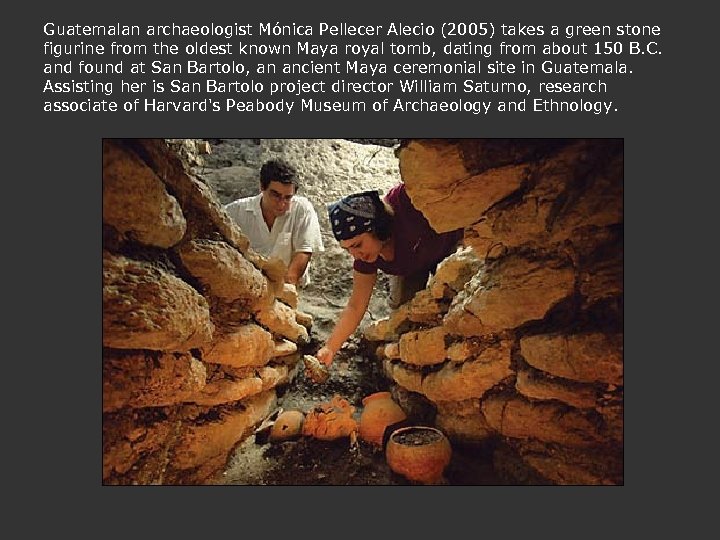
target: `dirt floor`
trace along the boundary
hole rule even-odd
[[[349,437],[326,441],[304,436],[293,440],[281,442],[268,442],[266,430],[251,436],[236,448],[218,483],[228,485],[414,485],[411,481],[393,472],[386,463],[384,450],[358,438],[357,447],[352,447]],[[337,355],[330,370],[330,377],[325,384],[314,383],[301,369],[291,384],[278,390],[278,406],[285,410],[299,410],[306,413],[319,403],[328,402],[335,394],[347,399],[355,408],[354,418],[358,419],[362,410],[362,398],[380,390],[391,390],[391,382],[383,375],[379,361],[366,355],[359,338],[353,337]],[[451,461],[446,469],[442,483],[448,485],[499,485],[503,483],[495,474],[492,467],[492,447],[462,447],[453,443]],[[323,344],[339,310],[329,305],[319,307],[320,299],[311,299],[315,304],[308,304],[307,297],[301,307],[313,313],[316,323],[311,334],[312,342],[304,352],[313,353]]]

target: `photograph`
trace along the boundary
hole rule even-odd
[[[102,485],[381,486],[624,486],[624,138],[101,138],[102,161]]]

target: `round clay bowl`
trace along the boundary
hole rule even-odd
[[[364,408],[359,420],[359,434],[362,439],[378,446],[382,445],[384,432],[387,426],[406,419],[406,415],[403,410],[391,397],[391,393],[387,391],[373,393],[362,400]]]
[[[446,436],[436,428],[424,426],[410,426],[395,430],[390,437],[386,449],[386,461],[392,470],[413,482],[424,484],[437,484],[443,481],[443,473],[450,461],[452,451],[450,443]]]

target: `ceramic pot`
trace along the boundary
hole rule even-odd
[[[348,436],[354,438],[358,430],[358,423],[354,417],[355,407],[350,404],[349,401],[336,394],[330,401],[315,406],[312,410],[307,413],[302,429],[302,434],[322,440],[332,440]]]
[[[450,442],[442,432],[434,427],[420,426],[411,426],[395,430],[389,438],[386,448],[386,460],[391,469],[411,481],[423,484],[438,484],[443,482],[443,473],[450,461],[452,453]]]
[[[280,414],[272,426],[269,436],[269,440],[274,442],[290,440],[301,435],[303,423],[305,418],[303,412],[291,410],[292,411],[286,411]]]
[[[406,419],[406,415],[402,408],[396,403],[393,400],[389,391],[372,393],[362,400],[363,408],[359,421],[359,436],[364,440],[378,446],[382,446],[384,432],[387,426],[401,421]]]

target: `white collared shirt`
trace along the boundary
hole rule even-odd
[[[253,249],[262,255],[280,257],[288,266],[295,252],[315,253],[324,251],[318,218],[312,204],[307,198],[296,195],[291,201],[289,210],[283,215],[276,218],[270,231],[262,215],[261,204],[262,193],[258,195],[239,199],[224,206],[228,214],[239,226],[242,231],[248,238]],[[298,286],[305,287],[309,282],[310,263],[298,282]]]

